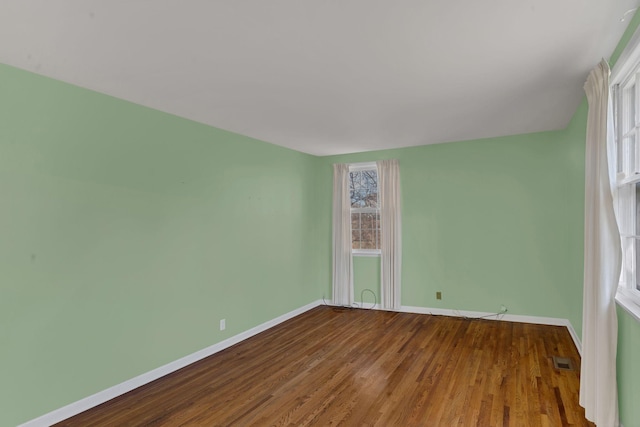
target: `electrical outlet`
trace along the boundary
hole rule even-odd
[[[220,322],[220,330],[222,331],[226,329],[226,319],[221,319]]]
[[[442,298],[442,292],[438,291],[436,293],[436,298],[437,300],[441,300]]]

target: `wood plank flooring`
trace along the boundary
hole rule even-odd
[[[339,309],[324,306],[318,307],[219,353],[58,424],[62,426],[378,426],[509,426],[519,427],[594,426],[585,420],[583,410],[578,404],[580,358],[566,328],[561,327],[353,309]],[[577,371],[555,370],[551,357],[555,355],[572,359]]]

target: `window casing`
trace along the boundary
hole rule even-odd
[[[640,61],[624,75],[612,81],[611,91],[614,109],[614,118],[616,182],[615,186],[618,223],[620,233],[623,259],[617,300],[623,299],[640,307],[640,148],[638,144],[640,140]]]
[[[640,162],[638,158],[640,151],[636,149],[636,142],[638,134],[638,111],[636,107],[637,91],[640,86],[636,84],[639,74],[635,71],[621,84],[615,85],[612,89],[615,104],[616,140],[616,185],[620,232],[623,251],[623,266],[620,279],[621,285],[634,290],[639,290],[637,265],[640,265],[637,258],[639,254],[640,234],[638,208],[640,184]]]
[[[349,165],[349,189],[351,210],[352,253],[355,255],[376,256],[380,254],[380,208],[378,198],[378,180],[377,167],[375,163],[361,163]]]

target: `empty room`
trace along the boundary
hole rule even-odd
[[[640,16],[638,0],[340,1],[84,1],[7,0],[0,3],[0,426],[327,426],[640,426],[640,149],[635,146],[640,125]]]

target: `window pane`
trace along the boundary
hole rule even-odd
[[[618,138],[616,138],[616,152],[617,156],[616,173],[620,173],[624,172],[624,167],[623,144],[622,139]]]
[[[631,173],[636,174],[640,173],[640,151],[637,146],[638,142],[638,136],[635,132],[634,134],[630,135],[628,139],[629,139],[629,143],[632,148],[630,153],[631,159],[630,164],[631,162]]]
[[[362,171],[351,171],[349,178],[349,187],[351,203],[351,208],[357,208],[370,207],[377,208],[378,204],[377,199],[377,174],[376,170],[364,170]]]
[[[360,220],[361,214],[359,213],[352,213],[351,216],[351,229],[353,230],[357,230],[361,228],[361,224]]]
[[[622,154],[622,141],[620,138],[616,138],[616,171],[617,173],[624,172],[624,157]]]
[[[375,168],[360,170],[350,171],[349,178],[349,187],[351,207],[352,249],[367,249],[372,250],[379,249],[379,230],[380,224],[378,206],[378,194],[377,171]]]
[[[351,205],[352,208],[356,208],[361,207],[359,203],[361,188],[361,171],[353,171],[349,173],[349,185]]]
[[[622,163],[617,167],[618,172],[623,172],[627,177],[636,173],[640,163],[636,157],[640,154],[636,148],[636,133],[635,129],[636,123],[636,83],[632,80],[627,86],[622,89],[622,102],[618,113],[621,121],[621,131],[618,137],[620,142],[618,148],[619,151],[618,156]]]
[[[375,230],[374,230],[368,229],[370,230],[362,230],[361,235],[361,241],[362,249],[376,249]]]
[[[636,236],[640,235],[640,182],[635,184],[635,204],[634,215],[635,231],[632,233],[636,235]]]
[[[622,126],[623,134],[626,134],[634,128],[635,124],[635,84],[628,86],[623,89],[623,107]]]
[[[364,188],[366,188],[366,193],[364,202],[366,207],[378,208],[378,202],[377,197],[378,193],[377,186],[377,171],[373,170],[366,170],[362,172],[362,180]]]
[[[375,220],[376,214],[370,213],[364,213],[361,218],[362,228],[363,229],[375,229]]]
[[[352,209],[351,217],[352,239],[352,249],[380,249],[380,213],[367,211],[363,212],[359,209]],[[368,210],[371,208],[363,208],[362,209]]]
[[[635,183],[635,196],[634,223],[635,227],[634,234],[636,236],[640,236],[640,183]],[[636,289],[640,290],[640,274],[638,274],[638,266],[640,266],[640,239],[634,237],[635,260],[635,264],[633,268],[634,274],[633,273],[634,279],[633,283]]]
[[[361,249],[361,232],[359,229],[357,230],[352,229],[352,249]]]
[[[638,239],[632,239],[634,240],[635,252],[635,264],[636,266],[640,265],[640,240]],[[635,276],[634,283],[635,288],[640,291],[640,278],[638,273],[638,269],[636,268],[634,273],[633,275]]]
[[[380,214],[379,212],[374,215],[374,226],[376,234],[376,247],[381,250],[381,239],[380,218]]]
[[[622,170],[627,177],[635,173],[636,166],[635,165],[635,159],[636,155],[635,150],[635,135],[631,134],[623,139],[622,146],[623,157],[623,161]]]

